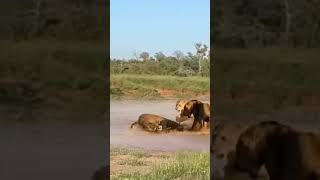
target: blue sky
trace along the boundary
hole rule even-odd
[[[110,5],[110,42],[111,58],[132,58],[135,52],[139,53],[146,51],[153,55],[157,52],[161,51],[167,55],[171,55],[175,50],[179,50],[185,53],[190,52],[195,53],[194,43],[204,43],[210,46],[210,0],[111,0]]]

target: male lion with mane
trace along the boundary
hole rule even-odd
[[[176,117],[176,121],[180,123],[188,120],[191,119],[193,120],[193,117],[189,118],[188,116],[183,116],[182,113],[183,110],[185,105],[188,101],[186,100],[178,100],[176,103],[175,110],[178,111],[178,115]]]
[[[194,119],[191,130],[198,130],[204,127],[204,123],[206,122],[208,123],[208,127],[210,127],[210,105],[207,103],[202,103],[201,101],[195,100],[190,100],[185,104],[184,108],[181,112],[181,115],[184,116],[191,117],[192,114],[194,118]]]
[[[286,125],[273,121],[265,121],[249,127],[239,136],[236,146],[236,152],[229,154],[229,161],[226,167],[226,174],[231,174],[236,171],[241,172],[245,172],[249,174],[252,179],[257,179],[260,168],[264,165],[267,171],[270,180],[320,180],[320,137],[314,133],[304,132],[299,132]]]

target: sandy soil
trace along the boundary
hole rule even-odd
[[[280,122],[291,126],[299,130],[303,131],[320,132],[320,113],[319,108],[315,107],[295,107],[291,108],[283,109],[280,111],[261,114],[248,114],[236,115],[228,117],[221,117],[217,116],[217,120],[222,124],[221,129],[219,129],[214,148],[214,153],[210,155],[213,156],[213,171],[217,179],[222,179],[221,177],[224,173],[223,168],[226,164],[228,152],[233,151],[238,137],[249,125],[256,123],[260,121],[269,120],[275,120]],[[239,174],[234,177],[226,178],[224,179],[235,179],[242,180],[251,179],[245,174]],[[263,167],[260,172],[259,180],[269,179]],[[224,155],[222,158],[222,154]]]

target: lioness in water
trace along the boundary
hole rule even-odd
[[[207,122],[209,127],[210,127],[210,105],[207,103],[203,103],[197,100],[190,100],[185,104],[184,108],[181,112],[182,117],[183,116],[187,116],[190,118],[192,114],[194,117],[194,121],[191,130],[197,130],[201,129],[204,125],[204,122]]]
[[[176,130],[181,131],[183,130],[183,126],[176,122],[165,118],[157,115],[151,114],[142,114],[141,116],[140,114],[138,121],[132,123],[131,128],[133,128],[137,125],[139,125],[145,130],[151,132],[158,132],[163,131]]]
[[[310,133],[299,132],[287,126],[274,121],[267,121],[251,126],[239,136],[236,146],[236,150],[232,157],[230,153],[228,165],[228,173],[232,172],[232,170],[235,170],[249,173],[250,177],[256,179],[259,171],[262,165],[265,165],[267,171],[269,176],[270,180],[316,180],[320,179],[320,136]]]

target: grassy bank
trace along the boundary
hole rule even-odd
[[[188,77],[166,76],[144,75],[132,75],[122,74],[120,75],[111,75],[111,96],[114,98],[157,98],[180,97],[184,97],[197,96],[207,94],[209,94],[210,88],[210,82],[208,77]]]
[[[228,112],[236,110],[245,111],[254,111],[275,110],[289,106],[320,106],[320,80],[319,71],[320,63],[319,59],[320,53],[319,49],[288,49],[274,48],[272,49],[249,49],[245,50],[233,49],[216,49],[214,59],[214,79],[212,80],[214,85],[214,98],[217,112]]]
[[[199,179],[204,180],[209,179],[210,173],[210,160],[209,153],[201,152],[188,152],[190,151],[173,153],[167,152],[151,152],[143,150],[130,149],[116,148],[111,148],[111,179],[118,180],[122,179],[141,180],[146,179],[150,180],[165,179]]]
[[[66,42],[50,40],[34,40],[21,42],[5,41],[1,41],[0,46],[2,50],[0,57],[0,109],[12,109],[7,111],[13,114],[32,115],[33,117],[24,117],[29,119],[42,114],[48,116],[61,116],[61,118],[67,119],[66,113],[74,118],[81,117],[89,118],[103,112],[105,108],[106,99],[105,78],[106,71],[105,60],[105,49],[101,44],[94,42],[78,42],[66,41]],[[24,111],[22,112],[14,112],[16,111]]]

